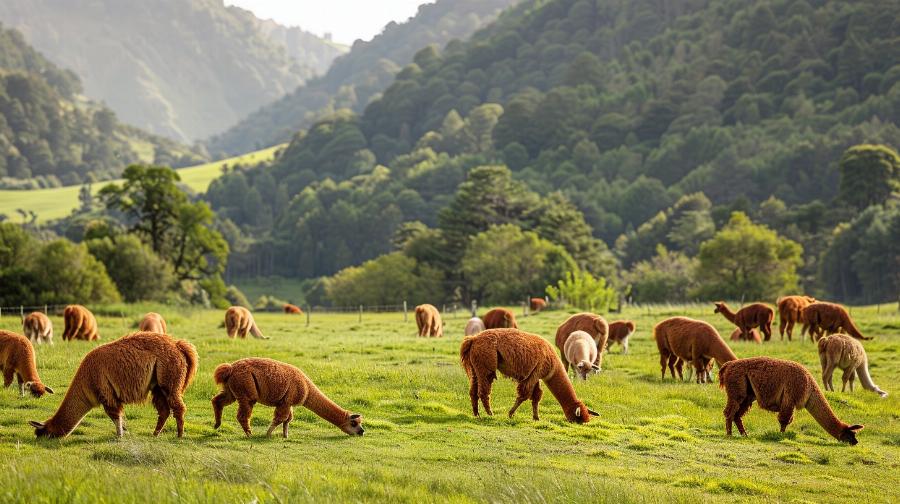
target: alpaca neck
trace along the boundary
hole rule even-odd
[[[719,308],[719,312],[729,321],[733,323],[735,322],[735,316],[736,316],[735,312],[732,312],[728,306],[723,303]]]
[[[73,383],[68,390],[64,398],[55,414],[50,419],[45,422],[45,427],[50,434],[57,437],[64,437],[74,430],[84,417],[93,407],[93,406],[74,379]]]
[[[859,366],[856,371],[861,383],[863,388],[880,394],[885,394],[873,381],[870,376],[868,368],[867,359],[864,359],[862,365]]]
[[[866,339],[861,333],[857,326],[853,322],[848,313],[841,313],[842,322],[842,326],[845,332],[854,337],[858,339]]]
[[[544,379],[544,383],[554,396],[561,406],[567,419],[574,419],[574,410],[582,404],[578,399],[572,384],[559,362],[550,376]]]
[[[835,438],[840,440],[844,431],[848,426],[837,418],[827,401],[824,395],[814,381],[810,380],[809,384],[812,388],[812,390],[806,404],[805,408],[824,429]]]
[[[737,357],[725,341],[720,338],[714,341],[710,348],[710,354],[716,361],[720,368],[725,363],[730,361],[737,360]]]
[[[340,428],[348,422],[350,413],[339,406],[322,393],[311,381],[307,380],[308,389],[308,393],[303,405],[325,420]]]

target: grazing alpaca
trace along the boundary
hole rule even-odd
[[[704,370],[704,379],[708,384],[712,379],[712,374],[711,374],[715,361],[711,359],[702,359],[701,363],[705,369]],[[675,369],[677,372],[679,377],[683,382],[682,372],[683,366],[685,361],[679,358],[675,357]],[[686,380],[690,381],[694,374],[694,369],[692,366],[688,366],[686,374]]]
[[[861,340],[869,340],[873,338],[863,336],[844,307],[835,303],[815,302],[804,308],[801,315],[804,324],[802,334],[808,330],[812,340],[816,341],[822,336],[828,334],[844,333]]]
[[[288,303],[283,306],[283,310],[285,314],[303,314],[303,312],[301,308],[295,305]]]
[[[471,336],[485,330],[485,326],[482,320],[478,317],[472,317],[467,323],[465,327],[465,336]]]
[[[568,373],[569,363],[565,357],[564,346],[566,340],[571,333],[575,331],[584,331],[591,335],[597,345],[598,351],[597,358],[594,363],[600,368],[602,365],[603,353],[607,345],[607,340],[609,332],[609,326],[603,317],[590,313],[581,313],[570,316],[557,329],[555,340],[556,345],[559,350],[564,368]]]
[[[616,322],[609,323],[607,345],[607,350],[613,342],[619,343],[623,348],[623,353],[628,354],[628,344],[630,336],[635,332],[635,324],[631,321],[614,321]]]
[[[762,341],[759,331],[755,329],[751,329],[747,335],[746,341],[752,341],[756,343],[761,343]],[[740,328],[735,328],[730,337],[730,341],[737,341],[744,340],[745,335]]]
[[[756,303],[750,304],[742,308],[736,313],[732,312],[725,302],[716,302],[714,313],[720,313],[728,320],[736,325],[744,334],[743,339],[749,339],[749,330],[758,326],[764,335],[764,340],[769,342],[772,332],[772,323],[774,319],[774,310],[768,306],[761,303]]]
[[[492,415],[490,403],[490,392],[498,371],[517,382],[517,398],[509,413],[510,418],[522,403],[530,398],[532,402],[533,419],[538,420],[538,406],[543,394],[539,381],[543,381],[560,404],[568,422],[587,423],[592,415],[597,415],[576,397],[574,388],[551,345],[539,336],[510,328],[485,330],[477,335],[464,338],[460,351],[461,363],[470,381],[470,396],[474,416],[479,416],[478,403],[480,399],[488,415]]]
[[[195,346],[184,340],[176,340],[164,334],[136,332],[95,348],[86,354],[78,368],[61,404],[55,414],[44,423],[30,421],[37,437],[65,437],[74,430],[88,412],[95,407],[102,406],[115,425],[117,437],[122,437],[124,429],[124,404],[144,403],[149,393],[159,416],[153,436],[160,434],[171,412],[175,416],[178,438],[183,436],[185,407],[183,393],[194,378],[198,365],[198,358]]]
[[[599,367],[593,364],[597,356],[597,346],[591,335],[583,331],[573,331],[566,340],[564,346],[564,354],[568,362],[572,363],[576,375],[583,380],[587,380],[589,373],[595,372],[599,371]]]
[[[518,326],[514,315],[510,310],[502,308],[496,308],[488,311],[482,318],[486,329],[509,328],[518,328]]]
[[[436,307],[430,304],[422,304],[415,307],[415,314],[418,330],[418,336],[423,337],[443,337],[443,323],[440,313]]]
[[[531,311],[536,312],[542,311],[546,308],[547,304],[545,300],[541,298],[531,298],[529,307]]]
[[[816,302],[815,298],[808,296],[803,296],[794,295],[790,296],[785,296],[777,300],[777,305],[779,313],[779,330],[782,341],[787,330],[788,340],[791,341],[794,325],[798,322],[802,322],[801,313],[804,308],[810,304]]]
[[[832,380],[832,374],[835,368],[841,368],[844,372],[842,378],[842,392],[845,391],[848,381],[852,393],[854,380],[857,374],[864,388],[877,393],[882,397],[887,397],[888,394],[875,385],[870,376],[869,372],[866,352],[860,342],[845,334],[836,334],[820,338],[817,345],[822,369],[822,377],[826,390],[834,391]]]
[[[44,385],[40,379],[37,372],[33,346],[29,339],[21,335],[0,329],[0,370],[3,374],[5,388],[10,386],[15,375],[19,388],[20,395],[24,397],[26,389],[35,397],[40,397],[45,393],[54,393],[52,389]]]
[[[706,371],[710,360],[714,359],[720,367],[726,362],[737,359],[735,355],[718,333],[713,326],[705,322],[684,317],[672,317],[657,324],[652,331],[659,350],[662,376],[664,380],[667,365],[674,380],[675,376],[675,365],[679,359],[692,363],[696,376],[697,383],[706,383],[710,377]],[[682,379],[679,366],[679,378]]]
[[[857,444],[856,434],[863,426],[845,424],[837,418],[810,372],[803,366],[795,362],[767,357],[755,357],[732,361],[721,367],[719,377],[720,387],[726,389],[727,401],[724,411],[726,422],[726,433],[730,436],[732,432],[732,422],[736,423],[741,435],[747,436],[742,420],[743,415],[750,409],[754,400],[758,401],[762,409],[777,413],[782,433],[793,420],[794,410],[805,408],[826,431],[838,440],[853,445]]]
[[[96,320],[93,314],[86,308],[80,305],[69,305],[64,310],[64,332],[62,336],[64,341],[75,339],[89,340],[90,341],[99,339]]]
[[[43,312],[32,312],[23,319],[23,330],[24,334],[31,342],[40,344],[45,343],[52,344],[52,337],[53,335],[52,324],[49,318]]]
[[[236,335],[242,338],[246,338],[248,333],[259,339],[270,339],[264,336],[256,324],[250,311],[244,307],[236,306],[232,306],[226,311],[225,318],[225,326],[228,337],[233,339]]]
[[[138,330],[142,332],[152,332],[160,334],[168,334],[166,322],[160,314],[153,312],[149,312],[144,316],[139,325]]]
[[[311,380],[298,368],[289,364],[265,358],[245,358],[230,364],[226,363],[217,366],[214,372],[214,381],[222,387],[222,391],[212,399],[216,430],[220,427],[223,407],[238,401],[237,419],[247,436],[251,436],[250,419],[254,404],[258,402],[264,405],[275,407],[274,417],[266,435],[271,435],[278,425],[282,425],[284,438],[288,438],[288,425],[293,418],[293,405],[304,406],[350,435],[363,435],[362,419],[359,414],[353,414],[337,405],[321,392]]]

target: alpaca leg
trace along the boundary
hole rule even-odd
[[[168,394],[169,404],[176,421],[177,431],[177,437],[182,439],[184,432],[184,417],[186,410],[186,406],[180,394],[176,390],[176,392]]]
[[[778,420],[780,424],[781,428],[781,432],[784,433],[787,427],[793,420],[794,409],[792,405],[788,404],[789,405],[782,405],[782,406],[778,414]]]
[[[224,407],[233,403],[235,399],[227,390],[223,390],[212,399],[212,403],[215,421],[214,428],[217,429],[220,427],[222,414]]]
[[[507,415],[511,418],[520,405],[531,397],[534,386],[534,382],[530,381],[520,381],[517,385],[517,396],[513,406]]]
[[[696,383],[705,383],[706,377],[706,368],[704,363],[702,357],[696,356],[693,361],[693,365],[696,375]]]
[[[764,337],[764,341],[770,341],[772,334],[772,328],[771,321],[766,321],[762,326],[761,324],[761,329],[763,332],[765,336]],[[749,330],[748,332],[748,337],[749,335]]]
[[[14,369],[10,368],[8,368],[3,370],[4,380],[4,387],[6,388],[10,386],[13,380],[14,375],[15,373]]]
[[[684,381],[684,377],[683,372],[684,362],[681,358],[677,358],[674,365],[677,372],[679,381]],[[673,379],[674,377],[674,372],[673,374]]]
[[[823,383],[825,386],[826,390],[834,391],[833,383],[832,379],[835,366],[835,363],[831,362],[827,362],[823,371]]]
[[[158,436],[168,419],[171,413],[171,409],[169,405],[169,402],[163,390],[159,387],[155,387],[151,392],[152,396],[152,402],[158,413],[158,419],[156,427],[154,431],[154,436]]]
[[[625,337],[622,342],[623,350],[623,354],[628,354],[628,349],[629,337]]]
[[[754,400],[754,396],[751,395],[745,398],[741,403],[735,415],[735,422],[741,435],[746,437],[747,433],[743,423],[742,418],[749,410]]]
[[[856,371],[851,369],[849,379],[849,381],[850,388],[851,394],[854,390],[854,384],[856,376]]]
[[[20,396],[20,397],[24,397],[25,395],[25,387],[24,382],[20,374],[16,373],[15,374],[16,380],[19,388]]]
[[[779,324],[780,339],[783,341],[784,340],[786,325],[786,321],[784,317],[780,317]]]
[[[661,351],[660,354],[661,376],[661,380],[664,380],[666,368],[669,357],[667,353]],[[673,370],[672,375],[674,379],[674,372]]]
[[[539,404],[542,398],[543,393],[539,383],[540,382],[536,383],[531,395],[532,406],[533,412],[533,420],[539,420],[538,411]]]
[[[286,438],[288,437],[288,433],[289,423],[292,421],[293,417],[293,408],[291,407],[288,411],[289,415],[282,425],[283,425],[283,437]]]
[[[478,394],[487,415],[492,416],[492,410],[490,404],[490,396],[492,388],[492,384],[493,380],[491,376],[483,375],[478,377]]]
[[[726,405],[723,411],[724,416],[726,421],[726,435],[731,436],[732,434],[732,424],[735,416],[741,404],[733,398],[729,394]]]
[[[794,326],[795,323],[793,319],[792,319],[787,322],[787,326],[786,330],[789,342],[792,341],[792,333]],[[782,334],[782,338],[783,340],[783,336]]]
[[[853,390],[853,381],[855,377],[855,371],[852,367],[848,367],[848,368],[844,370],[842,377],[842,393],[845,392],[849,381],[850,387],[851,393]]]
[[[271,436],[274,430],[280,425],[286,424],[286,422],[290,415],[291,406],[286,404],[277,407],[275,409],[272,422],[266,434],[267,437]],[[288,437],[285,434],[284,437]]]
[[[239,423],[248,437],[252,434],[249,422],[255,401],[238,400],[238,404],[237,419]]]
[[[475,417],[479,417],[478,404],[479,397],[478,388],[478,381],[477,377],[473,374],[470,378],[470,396],[473,414]]]
[[[104,410],[113,422],[116,429],[116,437],[119,438],[123,437],[124,425],[123,409],[122,405],[103,405]]]

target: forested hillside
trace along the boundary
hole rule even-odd
[[[417,14],[405,23],[389,23],[383,32],[367,42],[357,41],[349,53],[337,59],[325,75],[307,82],[286,96],[255,111],[236,125],[209,140],[208,146],[211,153],[237,154],[288,141],[296,131],[307,128],[323,116],[342,108],[347,108],[360,113],[371,99],[390,85],[399,69],[411,61],[413,55],[417,50],[430,44],[442,46],[452,39],[464,39],[497,17],[499,12],[518,0],[439,0],[434,3],[420,6]]]
[[[73,70],[84,80],[86,96],[104,101],[124,122],[183,141],[192,141],[222,130],[262,105],[282,96],[326,67],[343,48],[316,37],[299,37],[268,28],[248,11],[224,6],[222,0],[154,0],[135,2],[112,0],[6,0],[0,3],[0,21],[20,30],[29,42],[58,64]],[[291,57],[302,54],[314,56],[309,63]],[[287,48],[279,39],[294,45]]]

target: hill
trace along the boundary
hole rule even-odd
[[[0,21],[19,29],[30,43],[57,63],[73,70],[84,80],[86,95],[105,102],[123,121],[159,134],[184,141],[203,138],[237,121],[260,106],[282,96],[327,67],[333,58],[344,51],[343,47],[305,33],[271,26],[242,9],[224,7],[222,0],[155,0],[143,2],[122,2],[115,0],[10,0],[0,3]]]

